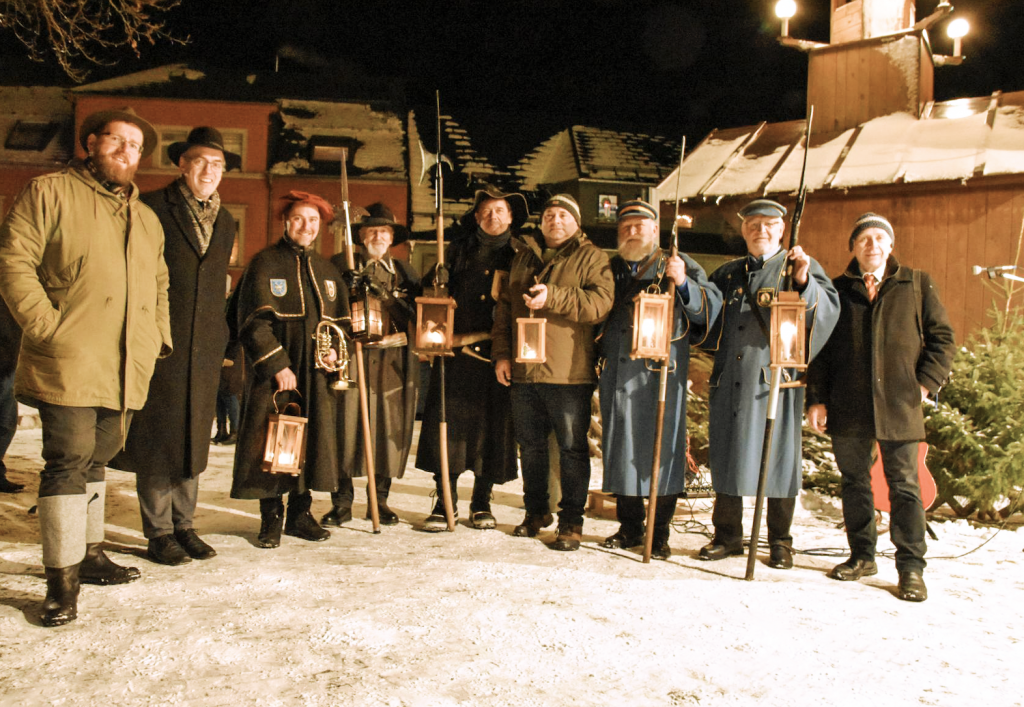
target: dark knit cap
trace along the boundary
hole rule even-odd
[[[581,217],[579,205],[573,197],[567,194],[556,194],[548,199],[543,205],[541,212],[542,218],[544,213],[548,208],[555,207],[560,207],[570,212],[574,217],[578,225],[581,225]]]
[[[860,216],[855,223],[849,241],[849,250],[852,250],[854,242],[860,233],[869,228],[878,228],[888,233],[894,246],[895,242],[894,232],[890,222],[883,216],[870,212]]]

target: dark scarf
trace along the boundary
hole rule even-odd
[[[191,223],[198,242],[201,255],[205,255],[211,241],[215,222],[219,212],[220,204],[220,194],[216,191],[204,202],[200,202],[190,189],[182,176],[176,182],[188,208]]]

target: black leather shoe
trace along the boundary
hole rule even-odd
[[[551,549],[561,551],[575,551],[579,549],[581,543],[582,533],[582,524],[576,524],[560,523],[558,527],[556,540],[550,545]]]
[[[852,558],[834,567],[828,574],[830,578],[841,581],[857,581],[863,577],[876,575],[878,570],[875,562],[870,560],[856,559]]]
[[[549,513],[541,515],[536,515],[527,513],[522,524],[515,527],[513,531],[513,535],[519,537],[534,537],[538,534],[540,530],[550,525],[554,522],[554,516]]]
[[[652,550],[651,557],[656,560],[668,560],[671,556],[671,550],[667,541],[660,544],[655,540]]]
[[[399,523],[399,517],[387,506],[386,502],[380,502],[378,505],[378,515],[380,524],[387,526],[395,525]],[[372,520],[369,508],[368,507],[365,519],[368,520]]]
[[[149,540],[147,552],[147,557],[154,562],[165,565],[174,566],[185,564],[191,562],[191,557],[178,542],[174,535],[166,534]]]
[[[199,560],[206,560],[216,556],[217,554],[215,550],[201,539],[193,528],[175,531],[174,535],[179,544],[191,558]]]
[[[0,493],[18,493],[24,489],[24,485],[15,483],[8,480],[5,475],[0,475]]]
[[[112,585],[129,583],[140,578],[141,574],[137,568],[118,565],[109,559],[102,549],[100,543],[91,543],[86,545],[86,554],[79,568],[79,582],[88,584],[101,585]]]
[[[899,573],[898,595],[901,600],[913,602],[924,602],[927,598],[927,591],[921,570],[907,570]]]
[[[350,507],[346,508],[332,507],[332,509],[321,518],[320,525],[324,527],[339,527],[343,524],[352,520],[352,513]]]
[[[730,556],[739,555],[744,555],[743,545],[726,545],[713,541],[701,548],[698,555],[699,559],[706,561],[718,561]]]
[[[322,528],[316,521],[312,515],[308,510],[297,514],[289,513],[284,530],[285,534],[309,541],[314,542],[319,542],[324,541],[330,538],[330,532]]]
[[[237,433],[233,432],[221,440],[220,445],[227,446],[232,446],[237,444],[237,440],[238,438]]]
[[[773,568],[778,569],[789,569],[793,568],[792,550],[789,546],[782,544],[773,544],[770,549],[768,565]]]
[[[602,547],[614,549],[621,549],[634,547],[643,544],[645,540],[643,529],[636,534],[624,530],[620,525],[620,529],[614,534],[606,539],[601,543]]]
[[[284,509],[282,500],[279,498],[261,499],[260,503],[261,523],[257,541],[259,547],[267,549],[279,548],[284,522]]]
[[[79,564],[64,568],[56,568],[44,567],[45,572],[47,591],[42,607],[41,622],[44,626],[53,627],[69,623],[77,618],[77,600],[80,587],[78,574]]]
[[[470,521],[473,528],[479,530],[496,528],[496,520],[492,513],[488,511],[478,511],[476,512],[471,512]]]

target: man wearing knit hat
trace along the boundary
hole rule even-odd
[[[808,376],[808,419],[813,429],[830,434],[836,461],[842,475],[843,515],[852,557],[832,569],[828,576],[843,582],[877,574],[875,555],[877,535],[870,475],[875,444],[879,447],[891,505],[890,536],[896,548],[895,562],[899,577],[898,598],[919,603],[928,597],[923,578],[925,547],[925,518],[918,479],[917,459],[919,444],[925,435],[921,403],[938,391],[950,370],[955,348],[953,332],[934,283],[927,273],[902,266],[892,254],[895,233],[887,218],[869,212],[857,219],[848,244],[854,256],[846,271],[833,281],[840,297],[841,313],[837,326],[818,358],[812,363]]]
[[[662,291],[675,293],[674,318],[662,441],[652,557],[665,560],[670,556],[669,531],[678,495],[684,491],[687,459],[686,408],[689,347],[701,344],[721,305],[721,294],[709,281],[700,265],[683,253],[670,257],[659,248],[657,213],[652,205],[638,199],[622,204],[618,211],[618,255],[610,260],[615,283],[615,303],[598,340],[605,363],[600,376],[600,401],[602,420],[603,491],[615,494],[619,530],[602,543],[607,548],[630,548],[644,543],[644,497],[649,496],[660,382],[659,370],[644,359],[632,359],[634,297],[654,283],[659,283]]]
[[[526,517],[513,534],[531,538],[554,520],[549,511],[548,477],[549,473],[548,436],[553,430],[559,447],[562,491],[557,536],[552,549],[570,551],[579,549],[590,474],[588,435],[592,394],[596,383],[594,327],[606,318],[614,301],[614,282],[607,256],[589,240],[580,228],[580,209],[573,197],[561,193],[550,198],[542,207],[541,237],[527,236],[512,262],[508,286],[499,296],[492,333],[492,358],[498,383],[511,386],[512,406],[516,440],[520,447]],[[513,362],[522,343],[518,339],[516,320],[532,313],[546,320],[546,360],[542,363]]]
[[[763,435],[768,406],[771,352],[769,342],[770,305],[781,285],[787,262],[793,262],[793,284],[806,304],[805,319],[809,359],[813,359],[830,334],[839,313],[838,296],[823,268],[798,246],[789,251],[781,247],[786,209],[771,199],[755,199],[740,211],[742,235],[749,251],[747,256],[726,263],[709,276],[724,296],[722,309],[707,340],[715,353],[715,362],[710,380],[709,461],[716,497],[713,515],[715,538],[698,553],[701,560],[714,561],[742,553],[743,496],[756,496],[762,457]],[[790,388],[780,395],[766,482],[768,540],[770,547],[769,566],[778,569],[792,568],[792,537],[790,532],[797,496],[802,485],[801,436],[804,401],[803,388]],[[756,552],[757,539],[752,539],[750,552]]]

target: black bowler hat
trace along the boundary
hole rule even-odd
[[[242,160],[240,155],[227,151],[224,147],[224,141],[220,132],[213,127],[203,126],[194,128],[188,135],[186,141],[173,143],[167,149],[168,156],[173,164],[177,165],[181,156],[190,148],[197,146],[215,149],[223,152],[227,170],[237,169],[241,167]]]

